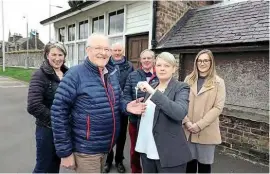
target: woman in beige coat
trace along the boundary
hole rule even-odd
[[[211,164],[213,163],[214,159],[215,146],[221,143],[221,138],[219,126],[219,118],[218,118],[222,111],[224,106],[226,93],[225,88],[224,80],[218,76],[217,77],[215,66],[214,58],[212,52],[209,50],[201,50],[197,55],[195,59],[193,72],[186,77],[185,81],[190,85],[189,106],[188,114],[183,121],[184,126],[186,135],[188,140],[190,149],[192,154],[192,161],[188,162],[186,173],[191,173],[211,173]]]

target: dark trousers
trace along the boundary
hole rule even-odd
[[[60,161],[61,161],[59,157],[56,154],[55,146],[54,146],[52,129],[40,126],[36,126],[36,164],[33,173],[59,173]]]
[[[154,160],[147,158],[146,154],[141,154],[141,159],[142,163],[143,173],[185,173],[186,171],[186,164],[181,165],[173,167],[161,167],[160,160]]]
[[[141,173],[142,171],[140,161],[140,154],[137,152],[135,150],[136,143],[138,134],[137,123],[131,123],[130,121],[129,126],[129,132],[131,145],[130,150],[130,156],[131,172],[134,173]]]
[[[186,173],[197,173],[198,170],[198,173],[211,173],[211,165],[209,164],[203,164],[194,159],[194,160],[188,162],[187,164]]]
[[[123,156],[124,150],[126,139],[127,130],[128,120],[128,116],[123,115],[121,116],[120,133],[116,143],[116,147],[115,162],[117,164],[122,162],[124,158],[124,154]],[[106,161],[106,163],[112,164],[114,155],[114,153],[113,148],[108,155]]]

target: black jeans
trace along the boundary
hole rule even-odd
[[[117,164],[122,162],[124,158],[124,154],[123,156],[124,150],[126,139],[127,130],[128,120],[128,116],[124,115],[121,115],[121,119],[120,130],[119,136],[116,143],[116,147],[115,162]],[[106,161],[106,163],[112,164],[114,155],[114,153],[113,148],[108,155]]]
[[[186,173],[211,173],[211,165],[209,164],[203,164],[199,162],[195,159],[193,160],[188,162],[187,164]]]
[[[36,164],[33,173],[59,173],[60,163],[61,160],[60,159],[56,154],[55,146],[54,146],[52,129],[46,127],[40,126],[36,126]]]

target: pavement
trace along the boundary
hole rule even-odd
[[[0,173],[31,173],[34,167],[35,163],[35,121],[33,117],[27,113],[26,107],[27,105],[27,100],[28,86],[26,83],[0,76],[0,115],[1,119],[0,124],[0,137],[1,141],[0,146]],[[212,173],[269,173],[269,167],[263,166],[219,153],[220,152],[216,150],[215,161],[212,168]],[[129,151],[130,143],[128,135],[124,154],[126,158],[124,162],[128,172],[130,172],[129,161]],[[72,173],[74,172],[61,168],[60,172],[65,173]],[[116,170],[115,167],[113,167],[111,172],[115,174]]]

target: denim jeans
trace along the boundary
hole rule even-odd
[[[60,159],[56,154],[55,146],[54,146],[52,129],[50,128],[45,127],[41,126],[36,126],[36,164],[33,173],[59,173],[60,163],[61,160]]]

